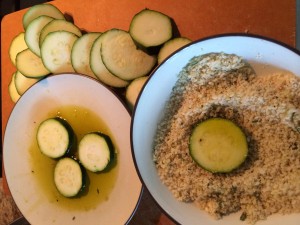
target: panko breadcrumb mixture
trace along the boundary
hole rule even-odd
[[[283,73],[263,75],[256,75],[252,67],[240,57],[235,55],[222,53],[211,53],[193,58],[180,73],[165,110],[165,115],[158,127],[154,145],[153,157],[159,175],[162,181],[179,201],[194,203],[217,219],[235,212],[240,212],[240,219],[252,224],[269,216],[276,213],[287,214],[300,212],[300,92],[300,79],[291,73]],[[245,162],[240,167],[229,173],[212,173],[201,168],[194,162],[189,153],[189,138],[193,127],[199,122],[214,117],[219,117],[229,119],[236,123],[246,134],[249,148],[249,154]]]

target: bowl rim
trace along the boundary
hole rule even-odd
[[[225,33],[207,36],[193,41],[184,46],[179,48],[162,61],[160,65],[159,65],[149,74],[149,78],[146,81],[139,94],[137,98],[136,103],[133,109],[131,117],[130,134],[130,139],[131,149],[135,167],[142,183],[144,187],[149,193],[151,197],[155,203],[170,220],[179,225],[180,224],[173,216],[168,213],[166,209],[163,208],[155,198],[149,189],[146,184],[145,179],[142,175],[138,166],[135,152],[134,148],[133,137],[133,127],[134,125],[136,112],[138,107],[141,96],[144,90],[148,83],[154,75],[159,68],[164,65],[167,60],[175,55],[182,50],[194,44],[201,42],[219,38],[227,38],[236,37],[247,38],[251,38],[259,40],[263,40],[280,46],[285,48],[295,53],[300,57],[300,50],[296,49],[296,47],[293,47],[281,41],[266,36],[255,34],[245,33],[241,33],[237,32],[235,33]]]
[[[45,77],[40,80],[34,84],[25,91],[23,95],[30,91],[34,86],[39,85],[39,83],[43,80],[55,79],[56,77],[67,76],[75,76],[80,77],[85,79],[89,79],[97,83],[113,95],[124,108],[130,117],[130,121],[132,119],[132,115],[128,106],[125,101],[117,91],[97,79],[87,75],[75,72],[66,72],[64,73],[52,74]],[[125,223],[126,224],[130,223],[131,220],[134,216],[141,202],[143,193],[144,193],[144,186],[142,182],[140,180],[141,184],[141,185],[138,198],[132,212],[131,213],[128,217]],[[3,133],[3,137],[1,142],[2,146],[2,150],[4,150],[4,141],[9,121],[12,117],[11,116],[18,103],[21,98],[19,98],[15,104],[14,102],[14,105],[8,116],[7,122],[4,129]],[[5,162],[3,161],[2,169],[5,175]],[[8,182],[9,181],[6,181],[9,192],[11,192],[11,188]],[[130,149],[132,160],[133,158],[134,167],[136,169],[135,164],[131,149]],[[4,160],[5,156],[4,158],[5,151],[3,151],[2,155]],[[140,179],[140,178],[139,174],[137,173],[138,178]],[[11,194],[12,198],[16,198]],[[22,212],[20,208],[19,210]]]

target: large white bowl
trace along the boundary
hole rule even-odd
[[[184,203],[177,201],[166,187],[162,183],[157,174],[155,166],[152,160],[153,146],[153,141],[156,131],[158,122],[160,121],[164,112],[164,107],[166,102],[169,98],[173,87],[177,79],[177,75],[192,57],[203,54],[213,52],[218,52],[233,53],[238,55],[249,61],[252,66],[257,70],[272,69],[274,65],[276,70],[289,70],[300,77],[300,54],[298,51],[275,42],[260,37],[244,35],[224,35],[209,38],[194,42],[175,53],[170,57],[154,71],[141,93],[138,100],[134,113],[131,126],[131,140],[136,166],[143,182],[155,200],[168,215],[180,224],[197,225],[232,225],[245,224],[245,222],[240,221],[238,213],[225,217],[221,220],[217,221],[213,219],[207,214],[197,208],[192,204]],[[257,225],[268,225],[281,224],[298,225],[300,220],[300,214],[293,214],[284,216],[278,215],[273,215],[266,220],[257,223]]]
[[[139,202],[142,190],[142,186],[134,166],[133,160],[130,147],[130,124],[131,118],[128,111],[120,100],[113,92],[103,85],[90,77],[73,74],[63,74],[49,77],[39,82],[29,89],[20,99],[15,106],[9,118],[4,137],[4,166],[9,188],[16,203],[22,213],[31,224],[55,225],[56,224],[91,224],[104,225],[111,224],[122,225],[127,223],[131,218]],[[47,118],[49,113],[65,106],[74,106],[74,110],[81,108],[85,108],[97,116],[97,118],[102,119],[109,129],[117,151],[117,167],[118,169],[112,189],[108,195],[106,200],[93,207],[66,207],[60,204],[61,201],[51,201],[47,195],[50,190],[44,190],[39,184],[35,177],[36,172],[46,172],[40,171],[33,172],[32,157],[30,153],[30,149],[35,138],[37,127],[41,121]],[[78,204],[76,199],[65,200],[70,204]],[[51,193],[55,191],[51,186],[43,188],[52,188]],[[102,191],[100,186],[98,191]]]

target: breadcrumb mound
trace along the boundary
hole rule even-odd
[[[194,57],[181,72],[165,109],[165,115],[158,127],[154,143],[153,159],[156,165],[157,171],[162,181],[179,201],[188,202],[194,202],[200,209],[204,210],[217,219],[235,212],[240,212],[240,219],[252,224],[269,216],[276,213],[287,214],[300,212],[300,94],[300,79],[293,74],[287,73],[264,75],[256,75],[252,68],[240,57],[235,55],[222,53],[210,53],[210,54]],[[249,148],[249,154],[245,162],[240,167],[229,173],[211,173],[198,166],[189,155],[189,137],[194,126],[201,121],[214,117],[219,117],[229,119],[236,123],[246,134]]]

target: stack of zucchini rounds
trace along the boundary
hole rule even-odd
[[[142,87],[146,81],[148,76],[156,65],[160,64],[166,57],[179,48],[191,42],[188,38],[175,36],[174,27],[174,23],[170,17],[158,11],[147,9],[143,9],[135,15],[133,17],[128,30],[124,30],[117,28],[112,28],[102,32],[96,31],[86,32],[71,21],[68,21],[65,16],[58,8],[51,4],[41,4],[30,7],[25,13],[23,17],[23,24],[24,32],[22,32],[13,39],[10,48],[10,57],[17,71],[13,74],[9,90],[11,98],[15,102],[28,88],[41,79],[51,74],[68,73],[78,73],[90,76],[99,80],[106,85],[115,88],[125,88],[127,102],[132,109],[135,104],[136,98]],[[138,79],[138,82],[132,82]]]

